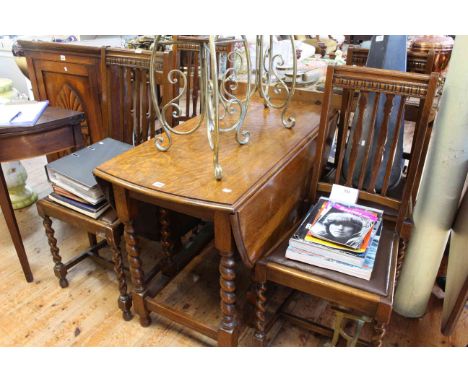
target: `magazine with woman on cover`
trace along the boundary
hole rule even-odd
[[[347,206],[337,203],[329,202],[329,204],[323,213],[315,223],[310,228],[310,232],[313,236],[335,243],[348,247],[356,249],[360,247],[366,237],[373,226],[378,220],[378,215],[370,211],[352,206]]]

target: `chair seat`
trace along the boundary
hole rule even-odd
[[[285,240],[274,249],[270,254],[259,261],[259,263],[264,265],[268,268],[269,264],[274,264],[279,265],[286,273],[290,268],[310,275],[322,277],[339,283],[384,297],[388,296],[392,289],[389,287],[393,284],[390,276],[394,274],[393,269],[396,265],[396,260],[399,236],[394,231],[394,224],[385,222],[384,223],[373,272],[369,281],[327,269],[288,259],[285,256],[286,251],[289,239]],[[278,266],[275,266],[275,270],[278,271]]]

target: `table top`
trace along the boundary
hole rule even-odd
[[[64,125],[65,124],[77,124],[84,120],[84,113],[55,107],[48,106],[35,125],[31,126],[4,126],[0,125],[0,139],[4,136],[30,134],[41,133],[47,130],[56,128]]]
[[[320,106],[295,101],[289,106],[296,118],[296,125],[291,129],[284,128],[281,123],[281,111],[273,109],[265,109],[260,99],[252,98],[243,129],[250,132],[250,143],[240,146],[235,139],[235,132],[220,133],[220,163],[223,169],[223,179],[216,182],[213,172],[213,154],[209,147],[204,123],[194,134],[183,136],[173,134],[173,146],[166,152],[159,151],[154,144],[154,140],[148,141],[124,153],[97,167],[94,172],[99,177],[130,190],[146,194],[152,197],[174,202],[205,206],[217,210],[232,211],[252,193],[264,185],[275,171],[286,163],[290,152],[311,139],[311,135],[315,135],[318,130],[320,118]],[[199,116],[177,127],[182,130],[188,130],[195,126]]]

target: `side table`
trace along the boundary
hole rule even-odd
[[[84,118],[84,113],[52,107],[48,107],[34,126],[0,126],[0,162],[17,160],[59,152],[68,149],[81,147],[83,143],[80,125]],[[0,167],[0,204],[13,242],[27,282],[33,282],[33,277],[9,196],[3,172]]]

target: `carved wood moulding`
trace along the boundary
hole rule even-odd
[[[81,128],[85,144],[89,144],[91,143],[89,131],[89,125],[87,121],[87,114],[85,109],[84,104],[81,98],[74,88],[69,84],[65,83],[57,95],[56,102],[56,106],[61,107],[65,109],[77,111],[85,113],[85,120],[81,124]]]
[[[84,112],[83,103],[80,97],[77,93],[69,83],[65,83],[62,87],[60,91],[57,96],[57,105],[66,109],[77,111]]]
[[[421,84],[409,83],[381,82],[375,82],[371,80],[363,80],[352,77],[337,75],[334,79],[333,84],[339,87],[346,88],[353,88],[360,91],[381,92],[392,94],[397,94],[410,97],[425,98],[427,94],[427,85]]]
[[[366,64],[368,53],[354,52],[352,58],[352,65],[363,66]]]
[[[137,68],[149,69],[150,63],[150,58],[144,58],[122,57],[117,57],[108,56],[106,59],[106,65],[114,65],[130,67]],[[163,71],[163,62],[161,57],[161,61],[156,61],[156,65],[155,67],[157,71]]]

